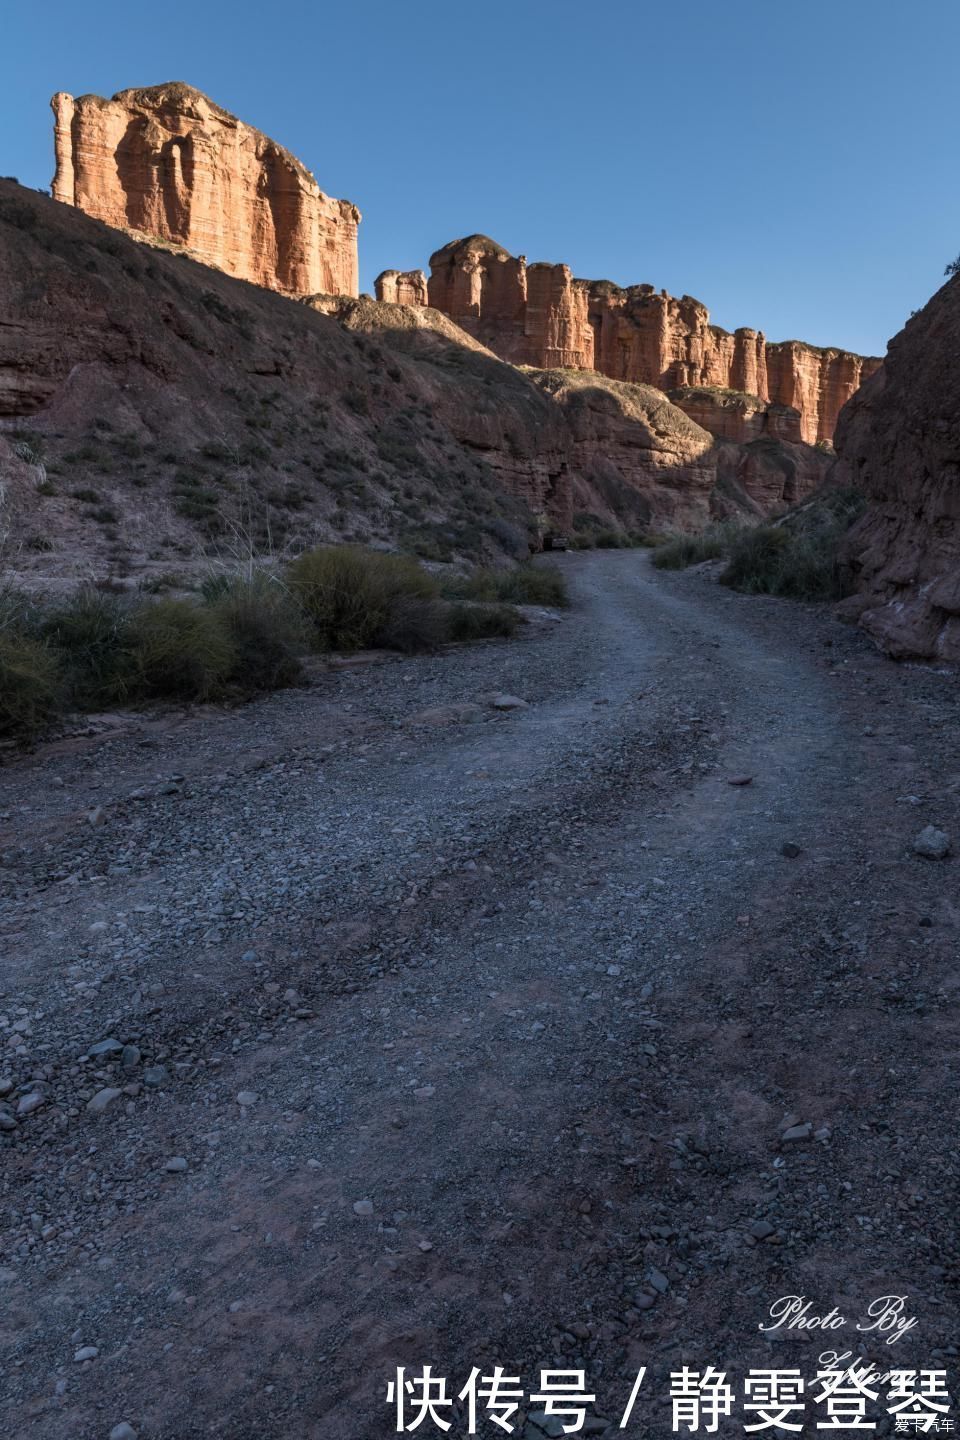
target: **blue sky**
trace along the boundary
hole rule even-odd
[[[361,207],[361,287],[369,290],[380,269],[425,266],[430,252],[457,236],[481,230],[529,260],[567,261],[577,275],[653,285],[702,299],[720,325],[760,327],[773,340],[793,337],[875,353],[942,281],[943,266],[960,251],[956,58],[960,50],[960,7],[955,0],[784,0],[668,1],[487,0],[479,5],[413,0],[402,6],[371,0],[307,3],[195,0],[140,6],[118,0],[14,5],[6,0],[0,19],[6,62],[0,94],[0,170],[34,186],[49,186],[53,167],[49,97],[56,89],[104,94],[173,79],[186,80],[296,152],[329,194],[351,199]]]

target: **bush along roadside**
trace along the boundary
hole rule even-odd
[[[656,568],[679,569],[710,559],[724,559],[728,563],[720,576],[721,583],[745,593],[762,593],[809,601],[839,600],[844,595],[840,553],[844,537],[865,508],[864,496],[851,488],[824,489],[773,523],[753,526],[715,525],[697,535],[673,537],[657,547],[651,560]]]
[[[200,701],[246,697],[298,683],[303,677],[303,657],[307,652],[346,651],[375,647],[412,653],[436,651],[447,643],[513,635],[521,621],[517,603],[565,604],[565,588],[559,572],[526,564],[509,572],[482,571],[442,588],[437,579],[413,559],[347,546],[320,548],[300,555],[283,573],[214,574],[193,598],[108,593],[88,585],[66,600],[40,602],[9,591],[0,593],[0,738],[26,742],[36,738],[62,714],[165,699]]]

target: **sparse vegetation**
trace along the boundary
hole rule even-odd
[[[566,583],[561,572],[551,567],[533,565],[528,562],[509,570],[477,569],[469,576],[450,585],[447,592],[456,597],[479,601],[563,607],[568,603]]]
[[[732,533],[729,527],[716,525],[698,534],[678,536],[668,539],[655,549],[651,563],[659,569],[682,569],[704,561],[722,558],[728,553]]]
[[[509,637],[515,633],[521,621],[515,609],[505,604],[473,604],[464,602],[450,605],[447,611],[449,639],[456,641],[473,641],[486,638]]]
[[[449,642],[512,636],[521,621],[514,603],[566,603],[562,578],[556,571],[524,566],[513,572],[481,571],[456,585],[457,598],[441,595],[439,583],[414,559],[352,546],[313,549],[294,560],[285,575],[247,564],[208,575],[197,596],[177,598],[157,593],[181,585],[182,577],[169,572],[132,590],[112,580],[86,584],[68,598],[43,603],[12,589],[0,590],[0,738],[30,742],[60,714],[168,699],[204,701],[249,695],[298,683],[306,649],[341,650],[380,646],[405,653],[432,652]]]
[[[777,524],[742,531],[730,546],[728,566],[721,578],[723,583],[747,593],[766,593],[810,601],[838,599],[843,594],[842,574],[838,559],[841,540],[865,507],[864,497],[852,488],[824,492],[797,508]]]
[[[234,654],[227,678],[238,687],[250,691],[279,689],[296,683],[302,676],[301,654],[306,647],[307,629],[303,615],[287,588],[277,580],[261,572],[250,577],[231,578],[212,601],[214,614],[231,640]]]
[[[0,736],[19,740],[31,738],[51,720],[61,700],[61,680],[57,659],[39,640],[10,629],[0,630]]]
[[[313,625],[316,646],[320,649],[343,650],[357,649],[377,644],[387,625],[393,608],[401,601],[435,599],[438,593],[437,583],[415,560],[395,555],[379,553],[353,545],[319,547],[298,557],[289,568],[288,579],[292,589]]]
[[[674,537],[656,548],[651,562],[658,568],[681,569],[708,559],[727,559],[727,566],[720,578],[723,584],[747,593],[764,593],[811,601],[836,599],[842,596],[842,575],[838,559],[841,540],[865,507],[864,497],[854,489],[824,489],[773,524],[752,526],[724,524],[713,526],[698,535]]]

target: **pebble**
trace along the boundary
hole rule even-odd
[[[92,1346],[84,1346],[77,1349],[74,1354],[73,1359],[76,1364],[95,1359],[99,1355],[99,1351],[98,1347]]]
[[[528,708],[527,702],[520,698],[514,695],[505,693],[498,693],[491,698],[490,703],[493,708],[501,711],[518,710],[516,709]]]
[[[753,776],[749,775],[740,775],[727,778],[727,783],[732,786],[741,787],[750,785],[753,780]]]
[[[924,858],[935,860],[941,860],[947,857],[951,850],[951,841],[948,834],[932,825],[927,825],[915,838],[913,844],[913,852]]]
[[[785,842],[781,847],[781,854],[785,857],[791,859],[798,858],[802,852],[802,848],[794,842]]]
[[[237,1103],[242,1107],[247,1107],[252,1106],[257,1103],[259,1097],[255,1092],[248,1090],[241,1090],[236,1097]]]
[[[166,1161],[163,1168],[166,1172],[179,1173],[186,1171],[188,1168],[188,1161],[183,1157],[177,1156],[171,1158]]]
[[[18,1116],[25,1116],[35,1112],[45,1104],[46,1098],[42,1092],[37,1091],[33,1091],[22,1097],[18,1103],[16,1112]]]
[[[127,1421],[122,1421],[113,1427],[109,1433],[109,1440],[138,1440],[138,1433]]]
[[[359,1216],[372,1216],[374,1212],[374,1204],[368,1199],[364,1199],[353,1202],[353,1212]]]
[[[143,1084],[149,1088],[160,1088],[169,1083],[170,1077],[166,1067],[162,1065],[147,1066],[143,1073]]]
[[[130,1069],[134,1068],[139,1064],[141,1057],[141,1053],[139,1049],[136,1045],[126,1045],[122,1047],[121,1058],[121,1066],[125,1069]]]
[[[103,1114],[123,1093],[119,1088],[105,1087],[95,1094],[86,1107],[88,1113],[96,1115]]]
[[[750,1227],[749,1233],[757,1240],[763,1240],[775,1234],[775,1227],[767,1221],[763,1220],[759,1220],[754,1222]]]
[[[97,1043],[89,1048],[88,1055],[93,1058],[97,1058],[109,1055],[122,1053],[124,1047],[121,1042],[111,1037]]]
[[[801,1124],[792,1125],[781,1134],[781,1143],[786,1144],[806,1141],[811,1139],[814,1129],[809,1121]]]

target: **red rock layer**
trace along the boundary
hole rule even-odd
[[[381,273],[375,280],[375,294],[377,302],[415,306],[424,306],[428,305],[427,281],[425,273],[421,270],[402,272],[394,270],[388,270]]]
[[[960,277],[950,280],[891,342],[883,367],[861,388],[843,410],[837,429],[838,480],[853,483],[868,496],[869,507],[849,535],[845,554],[856,593],[841,608],[856,617],[884,649],[897,658],[919,657],[960,662],[960,390],[957,379],[960,350]]]
[[[718,388],[684,387],[668,391],[670,400],[687,414],[696,423],[719,439],[745,444],[766,437],[796,444],[802,441],[800,412],[792,407],[761,401],[753,394]]]
[[[797,437],[809,443],[831,439],[840,408],[881,362],[839,350],[817,348],[793,341],[769,345],[761,332],[744,327],[731,334],[710,323],[707,307],[688,295],[678,299],[644,284],[623,289],[606,281],[577,280],[565,265],[526,265],[525,256],[514,257],[486,236],[475,235],[449,244],[430,258],[429,302],[509,362],[534,366],[594,369],[609,378],[654,386],[665,391],[683,387],[717,387],[745,393],[775,406],[795,408],[800,417]]]
[[[54,96],[56,167],[52,195],[107,223],[185,248],[198,260],[270,289],[296,295],[323,292],[358,294],[357,229],[361,215],[353,204],[324,195],[310,172],[282,146],[227,113],[194,88],[176,82],[147,89],[121,91],[110,100],[92,94],[75,99],[63,91]]]

